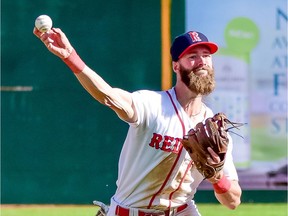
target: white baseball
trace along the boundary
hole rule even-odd
[[[37,17],[35,21],[35,27],[40,31],[44,33],[45,32],[46,32],[52,28],[52,19],[47,15],[41,15]]]

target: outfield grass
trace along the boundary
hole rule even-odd
[[[285,203],[258,204],[243,204],[243,203],[235,210],[230,210],[226,208],[223,206],[215,204],[211,205],[212,204],[199,204],[198,206],[200,213],[201,211],[202,216],[255,216],[287,216],[287,204]]]
[[[42,206],[32,205],[19,206],[13,205],[5,205],[1,207],[1,216],[94,216],[97,210],[97,207],[91,206],[76,206],[46,205]],[[235,210],[229,210],[222,206],[217,204],[198,204],[199,209],[202,215],[203,216],[287,216],[287,203],[272,203],[270,204],[242,204]]]

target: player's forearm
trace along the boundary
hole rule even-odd
[[[86,65],[82,72],[78,73],[75,73],[75,75],[81,84],[86,90],[89,94],[101,103],[106,104],[107,106],[107,102],[105,102],[105,100],[109,94],[109,93],[112,89],[112,87],[108,84],[96,73],[87,66]]]
[[[101,103],[108,105],[105,99],[109,93],[112,89],[113,88],[109,85],[96,73],[85,64],[74,49],[73,48],[71,53],[68,57],[63,59],[64,63],[70,68],[77,78],[81,84],[91,95],[92,96]]]
[[[125,121],[130,122],[135,122],[136,118],[132,103],[132,98],[130,93],[120,89],[113,88],[103,80],[100,76],[87,66],[79,73],[74,73],[81,84],[91,96],[101,103],[109,107],[116,112],[119,117]]]
[[[242,191],[238,183],[238,181],[230,181],[231,184],[229,189],[227,192],[221,193],[217,193],[217,191],[214,191],[216,197],[219,202],[223,205],[230,209],[234,209],[241,204],[241,197]]]
[[[91,96],[101,103],[108,106],[113,106],[113,102],[114,101],[110,100],[113,96],[113,88],[107,83],[94,71],[87,66],[78,55],[76,51],[72,48],[72,53],[67,57],[69,58],[64,58],[63,60],[68,67],[70,68],[77,78],[81,84]]]

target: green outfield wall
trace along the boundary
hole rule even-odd
[[[1,53],[1,183],[2,203],[91,203],[95,198],[107,202],[115,190],[115,183],[117,175],[117,164],[121,147],[124,140],[128,126],[117,118],[114,112],[95,101],[80,85],[70,70],[56,57],[49,53],[43,44],[32,33],[35,18],[42,14],[47,14],[53,19],[54,27],[59,27],[64,31],[83,60],[113,86],[123,88],[129,91],[146,88],[151,89],[161,89],[161,30],[160,26],[161,8],[160,1],[150,0],[142,1],[123,0],[119,1],[79,0],[74,1],[62,0],[17,0],[13,1],[3,0],[1,11]],[[184,0],[172,4],[171,16],[172,24],[172,34],[178,34],[184,31]]]

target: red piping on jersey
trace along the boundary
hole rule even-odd
[[[177,108],[172,98],[171,94],[167,91],[166,92],[168,95],[171,101],[175,111],[180,122],[182,127],[183,135],[184,136],[185,135],[185,131],[186,131],[184,123],[180,116]]]
[[[153,202],[156,196],[162,191],[164,187],[167,183],[179,159],[182,152],[183,146],[181,145],[178,155],[173,165],[164,182],[161,187],[154,195],[151,199],[147,208],[151,208]],[[166,92],[170,99],[174,109],[181,124],[183,132],[183,137],[185,134],[185,127],[184,123],[179,114],[176,106],[172,98],[171,94],[167,91]],[[179,188],[184,178],[183,176],[183,178],[180,183],[178,187],[175,191],[170,194],[169,199],[172,197],[173,193],[177,191]],[[189,164],[184,176],[186,175],[189,167],[190,169],[191,164]],[[171,199],[169,202],[169,209],[171,206]]]

